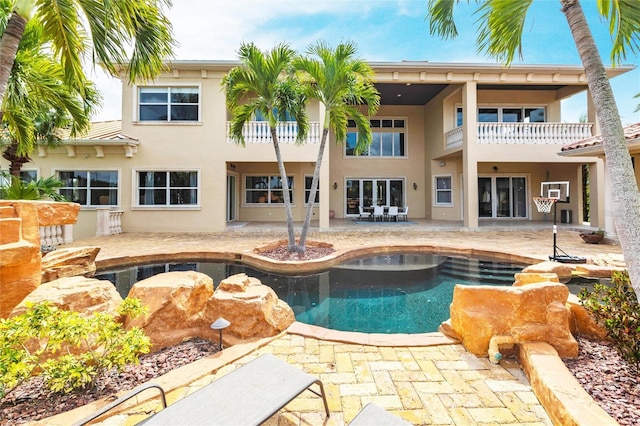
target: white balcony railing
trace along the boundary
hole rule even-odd
[[[491,122],[491,123],[477,123],[477,144],[548,144],[563,145],[572,143],[592,136],[593,123],[511,123]],[[445,133],[446,148],[462,147],[463,138],[462,126]]]
[[[272,143],[271,133],[268,122],[260,121],[252,121],[245,124],[243,134],[246,143]],[[277,122],[276,131],[279,143],[295,143],[298,133],[298,127],[295,121]],[[319,143],[321,134],[320,126],[320,122],[309,122],[309,129],[305,143]],[[229,136],[230,126],[230,122],[227,122],[227,142],[232,143],[235,141]]]

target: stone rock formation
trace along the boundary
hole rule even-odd
[[[75,203],[63,203],[43,201],[0,200],[0,318],[6,318],[17,305],[30,293],[41,284],[40,226],[62,225],[75,223],[80,205]]]
[[[27,309],[26,304],[30,302],[36,304],[41,302],[48,301],[64,310],[80,312],[89,315],[95,312],[105,312],[117,317],[117,310],[122,301],[122,299],[111,282],[104,280],[76,276],[57,279],[41,285],[27,296],[11,311],[11,316],[19,315]]]
[[[148,316],[125,321],[125,327],[135,326],[143,329],[153,344],[152,352],[168,346],[179,343],[192,337],[199,337],[211,339],[214,335],[210,327],[212,320],[206,316],[209,301],[214,291],[212,278],[202,273],[193,271],[176,271],[159,274],[135,283],[129,292],[128,297],[139,299],[144,306],[148,308]]]
[[[236,274],[221,281],[212,299],[209,317],[213,320],[222,317],[232,323],[224,332],[238,339],[273,336],[284,330],[296,320],[293,311],[286,302],[280,300],[273,289],[261,283],[258,279],[242,274]]]
[[[100,250],[100,247],[80,247],[78,248],[63,248],[50,252],[43,256],[41,266],[43,283],[65,277],[79,276],[80,275],[90,277],[94,275],[96,270],[95,259]]]
[[[548,273],[526,272],[518,273],[514,274],[515,281],[513,285],[517,287],[529,284],[543,282],[559,282],[558,274],[554,273]]]
[[[565,305],[569,294],[568,288],[563,284],[551,282],[524,285],[519,287],[469,286],[457,285],[454,290],[453,300],[450,308],[451,318],[447,327],[441,327],[442,332],[447,332],[448,327],[453,333],[453,337],[459,339],[467,350],[478,356],[487,356],[490,339],[494,336],[512,336],[515,343],[542,341],[548,343],[556,349],[561,357],[576,357],[578,352],[578,345],[570,331],[570,314]]]
[[[603,340],[608,340],[608,335],[607,331],[604,327],[600,326],[584,307],[576,295],[570,294],[568,299],[566,305],[572,315],[570,325],[572,333],[575,335],[583,336],[590,339]]]
[[[560,282],[568,282],[572,278],[572,274],[573,268],[567,264],[563,264],[558,262],[549,261],[545,261],[537,264],[528,266],[529,267],[524,268],[522,272],[527,273],[555,273],[557,276]]]

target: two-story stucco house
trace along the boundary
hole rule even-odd
[[[593,104],[585,105],[587,123],[566,123],[561,115],[561,100],[588,89],[582,67],[530,65],[510,66],[420,62],[397,62],[372,62],[382,103],[377,116],[371,118],[373,143],[364,155],[353,155],[354,133],[350,134],[345,145],[329,141],[322,166],[319,193],[314,218],[322,230],[330,227],[330,216],[337,218],[359,217],[359,206],[383,205],[409,207],[408,218],[461,221],[465,227],[476,228],[482,220],[542,220],[531,198],[539,195],[541,181],[570,181],[571,201],[561,208],[573,211],[572,222],[582,222],[582,163],[590,165],[590,219],[593,227],[604,224],[604,165],[600,157],[559,157],[560,147],[597,134]],[[61,148],[39,150],[24,170],[43,177],[55,174],[67,185],[60,192],[83,206],[74,232],[76,239],[96,234],[96,210],[106,207],[122,211],[121,220],[124,231],[208,232],[224,230],[229,222],[285,221],[279,174],[266,122],[257,119],[246,128],[246,147],[238,146],[227,137],[229,117],[220,80],[238,61],[176,61],[154,83],[122,87],[122,122],[97,123],[86,138],[67,141]],[[323,106],[312,102],[308,107],[312,128],[306,145],[295,146],[296,123],[282,123],[278,130],[292,193],[294,220],[302,222],[318,147]],[[607,70],[611,78],[631,70],[630,66]]]

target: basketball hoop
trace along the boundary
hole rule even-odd
[[[533,197],[533,201],[534,201],[538,210],[538,212],[545,213],[549,213],[551,212],[551,208],[557,200],[556,198],[538,197]]]

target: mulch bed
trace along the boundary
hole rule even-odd
[[[34,378],[22,384],[0,401],[0,426],[8,425],[21,424],[46,418],[87,404],[104,397],[110,396],[122,391],[126,391],[162,375],[174,369],[220,351],[219,344],[196,338],[140,357],[140,364],[128,366],[120,374],[114,369],[105,373],[96,380],[97,387],[83,390],[79,390],[66,394],[54,393],[47,391],[41,378]]]
[[[565,364],[583,387],[600,406],[606,412],[621,425],[640,425],[640,381],[639,372],[623,359],[611,343],[578,338],[579,348],[578,358],[564,360]]]

